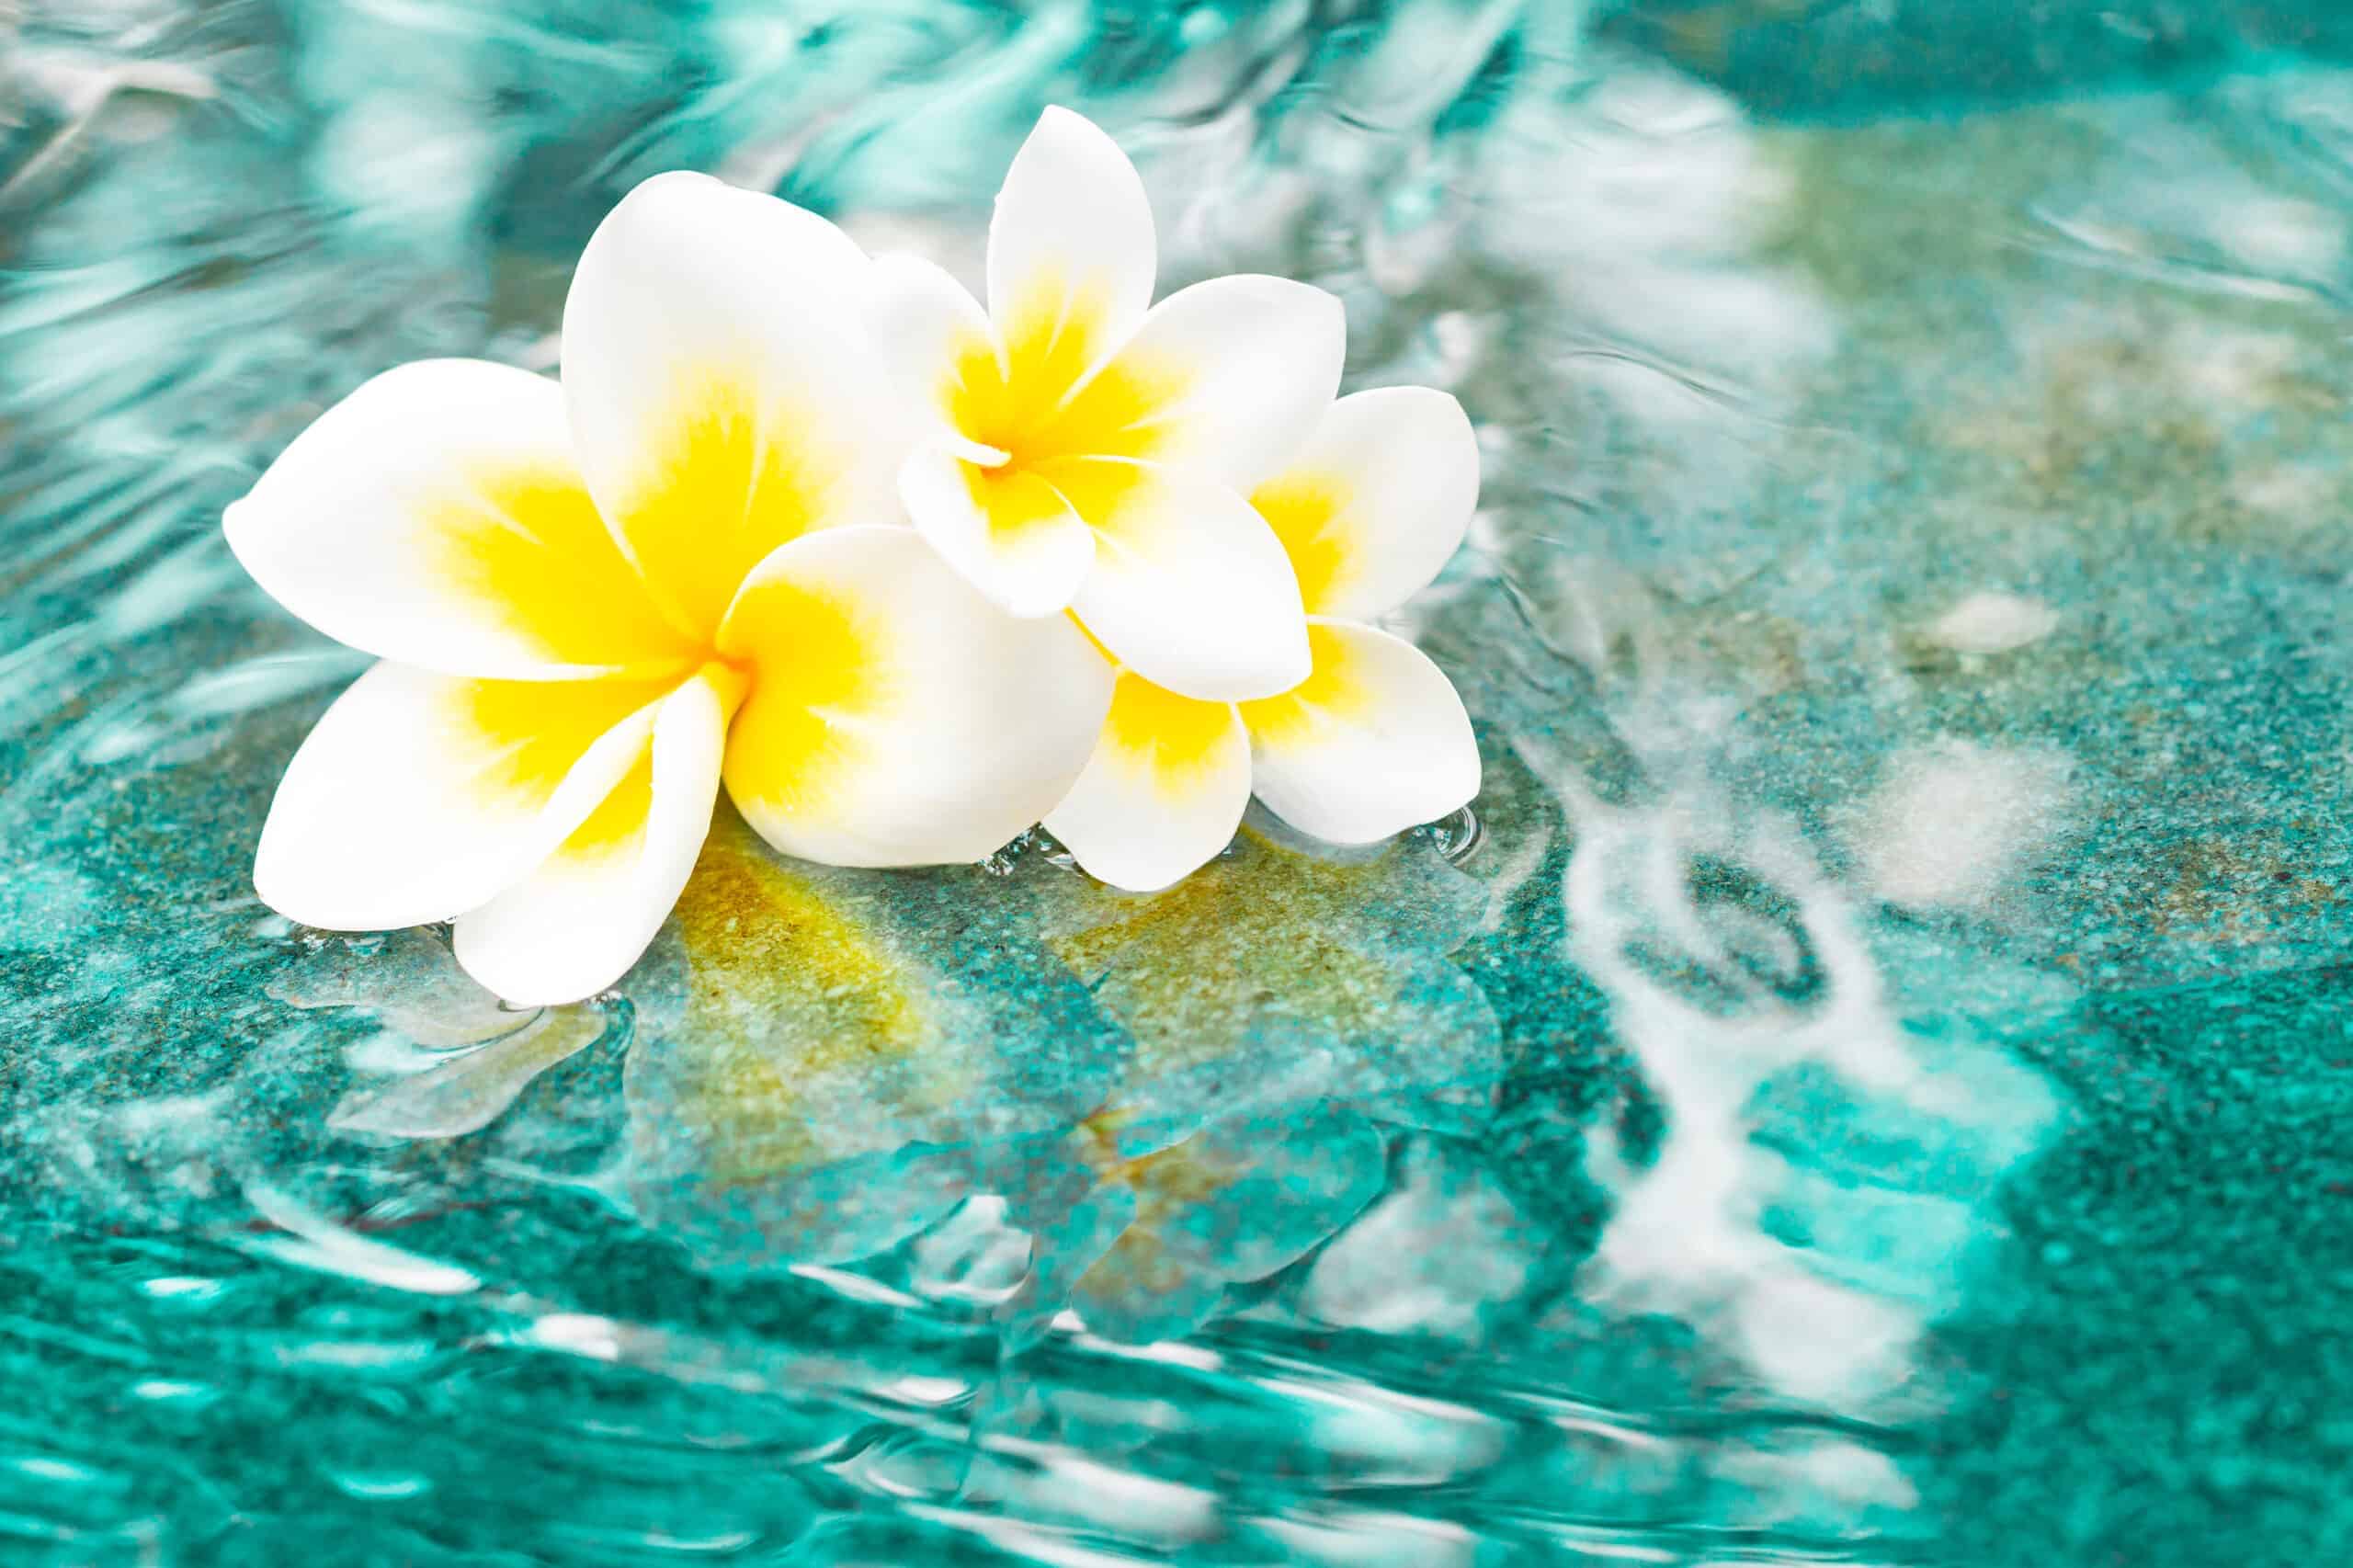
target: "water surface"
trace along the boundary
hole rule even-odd
[[[2343,1560],[2352,1551],[2353,926],[2347,902],[2353,39],[2330,7],[1733,4],[850,5],[654,6],[32,4],[0,55],[0,1560],[41,1562],[1869,1562],[2188,1565]],[[1337,856],[1256,820],[1226,858],[1160,899],[1117,897],[1030,841],[978,868],[857,874],[780,862],[724,812],[677,916],[619,993],[574,1008],[509,1014],[460,975],[436,930],[347,939],[290,929],[250,892],[250,849],[283,760],[357,664],[264,600],[221,544],[217,514],[317,410],[379,368],[435,353],[548,367],[569,263],[598,216],[646,173],[703,167],[970,272],[1002,166],[1045,101],[1078,105],[1122,137],[1154,192],[1168,284],[1245,268],[1311,278],[1348,302],[1351,385],[1442,384],[1478,423],[1488,476],[1472,544],[1405,621],[1465,692],[1490,780],[1475,816]]]

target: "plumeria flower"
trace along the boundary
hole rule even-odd
[[[1140,892],[1167,887],[1212,858],[1231,840],[1253,793],[1290,825],[1334,844],[1369,843],[1459,809],[1477,795],[1482,767],[1467,713],[1445,675],[1411,643],[1366,623],[1395,608],[1434,578],[1462,540],[1476,502],[1479,456],[1472,427],[1453,397],[1427,388],[1401,387],[1360,392],[1334,402],[1293,463],[1253,491],[1250,501],[1280,541],[1305,602],[1312,667],[1304,679],[1275,696],[1238,703],[1203,701],[1168,689],[1129,663],[1120,673],[1108,714],[1085,773],[1043,824],[1093,876]]]
[[[1299,446],[1336,392],[1345,350],[1344,312],[1331,294],[1272,276],[1230,276],[1190,286],[1151,306],[1156,267],[1154,222],[1141,179],[1113,141],[1078,114],[1051,108],[1017,156],[998,195],[987,243],[987,312],[938,266],[904,255],[878,259],[870,318],[878,348],[929,428],[899,473],[899,490],[914,524],[977,589],[1017,617],[1075,611],[1121,663],[1159,685],[1194,698],[1230,700],[1270,696],[1297,685],[1310,667],[1302,606],[1280,546],[1244,494]]]
[[[368,381],[302,432],[225,518],[232,550],[264,589],[318,630],[382,659],[330,708],[290,763],[260,839],[255,878],[264,902],[299,922],[335,929],[383,929],[453,918],[455,955],[468,971],[511,1003],[557,1003],[598,991],[626,972],[656,932],[695,865],[722,782],[743,816],[777,849],[835,865],[884,866],[970,860],[990,853],[1054,804],[1086,761],[1110,679],[1067,620],[1013,620],[966,586],[898,517],[892,482],[906,442],[854,325],[870,263],[833,224],[784,202],[693,175],[664,175],[641,185],[601,223],[582,257],[564,309],[562,381],[468,359],[410,363]]]

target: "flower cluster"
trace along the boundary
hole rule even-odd
[[[1340,303],[1316,288],[1267,276],[1217,278],[1153,302],[1156,243],[1142,184],[1111,139],[1075,113],[1049,109],[1008,171],[989,233],[986,310],[942,270],[910,256],[869,256],[830,222],[781,200],[685,173],[648,179],[606,218],[582,255],[564,309],[561,382],[484,361],[414,362],[369,380],[302,432],[225,517],[232,550],[268,594],[324,633],[380,658],[313,729],[281,781],[256,857],[260,896],[290,918],[333,929],[382,929],[451,919],[459,960],[510,1002],[564,1002],[611,984],[644,950],[693,870],[720,788],[774,848],[835,866],[888,867],[976,860],[1041,819],[1090,874],[1139,892],[1169,886],[1225,846],[1254,792],[1296,828],[1340,843],[1370,842],[1467,804],[1480,782],[1470,723],[1447,678],[1413,646],[1368,624],[1430,581],[1461,541],[1477,496],[1477,447],[1454,399],[1414,387],[1335,397],[1346,344]]]

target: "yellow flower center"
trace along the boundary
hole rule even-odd
[[[1013,531],[1059,518],[1068,508],[1094,525],[1133,476],[1120,464],[1154,457],[1159,443],[1159,414],[1181,390],[1181,376],[1131,351],[1096,370],[1103,348],[1099,310],[1085,298],[1068,298],[1051,286],[1032,290],[1029,303],[1011,313],[1002,350],[980,338],[967,343],[957,357],[948,398],[950,422],[965,438],[1006,455],[999,463],[973,465],[968,473],[977,502],[995,530]]]

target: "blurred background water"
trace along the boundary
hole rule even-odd
[[[42,1563],[1870,1563],[2200,1565],[2353,1560],[2353,917],[2347,908],[2353,16],[2329,0],[1283,0],[1276,2],[0,0],[0,1561]],[[438,931],[349,940],[290,929],[250,894],[250,848],[283,759],[356,664],[264,601],[221,544],[218,511],[318,409],[385,365],[453,352],[546,368],[572,257],[633,180],[685,165],[778,192],[971,276],[995,180],[1046,102],[1079,106],[1121,137],[1153,190],[1169,283],[1245,267],[1311,278],[1348,303],[1351,386],[1421,381],[1461,395],[1488,453],[1473,541],[1409,619],[1472,704],[1490,778],[1477,811],[1371,854],[1316,853],[1264,821],[1193,883],[1154,901],[1114,898],[1030,842],[974,869],[873,876],[783,864],[724,815],[676,919],[620,992],[579,1007],[507,1014],[457,973]]]

